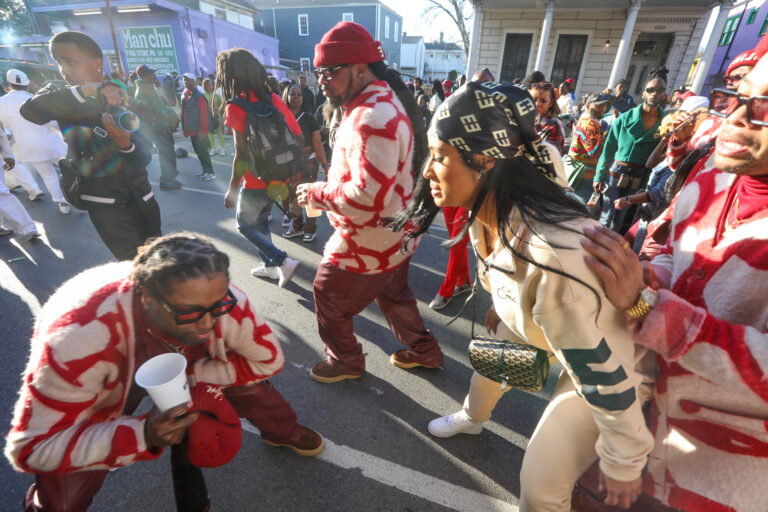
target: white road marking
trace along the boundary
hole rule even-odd
[[[344,469],[360,469],[363,476],[426,500],[436,503],[460,512],[492,511],[497,512],[518,512],[518,507],[493,497],[459,486],[344,445],[338,445],[325,437],[326,448],[317,458]],[[260,431],[247,420],[241,419],[242,429],[258,435]]]
[[[27,306],[34,317],[38,316],[41,310],[41,305],[37,297],[27,289],[25,285],[20,281],[16,275],[8,266],[8,264],[4,263],[0,265],[0,280],[3,288],[9,292],[18,296]],[[32,259],[29,255],[25,252],[31,260]]]

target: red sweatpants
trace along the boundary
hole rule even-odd
[[[375,300],[379,306],[396,338],[408,348],[408,357],[429,366],[441,366],[443,361],[443,354],[433,333],[426,328],[420,315],[415,298],[408,284],[409,259],[394,269],[380,274],[360,274],[340,269],[328,263],[321,263],[314,281],[314,297],[319,334],[324,343],[329,364],[343,373],[360,374],[365,373],[365,360],[361,344],[357,340],[354,334],[353,318]]]
[[[455,288],[470,282],[467,245],[469,240],[468,232],[463,239],[457,244],[450,248],[448,263],[445,278],[438,294],[446,298],[451,298]],[[468,218],[468,211],[461,207],[442,207],[449,238],[454,238],[463,228]]]
[[[303,428],[297,423],[297,417],[291,406],[268,380],[248,386],[227,388],[222,391],[240,417],[247,419],[260,429],[262,438],[279,444],[298,441]],[[24,512],[84,512],[89,506],[102,485],[109,471],[103,470],[83,471],[61,474],[37,474],[35,483],[29,488],[24,501]],[[133,386],[126,402],[123,414],[132,414],[146,393],[140,386]]]

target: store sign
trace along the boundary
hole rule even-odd
[[[143,64],[156,69],[159,76],[179,70],[175,48],[170,26],[156,26],[149,27],[120,28],[128,69],[134,71],[138,66]]]

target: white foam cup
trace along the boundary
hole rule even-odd
[[[163,412],[192,400],[186,373],[187,360],[183,355],[175,353],[166,353],[153,357],[140,366],[135,375],[135,383],[145,389],[159,410]]]
[[[316,209],[307,204],[305,207],[306,214],[308,218],[314,218],[318,217],[322,215],[322,210]]]

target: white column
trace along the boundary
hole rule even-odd
[[[548,44],[552,23],[554,4],[554,0],[546,0],[545,5],[545,16],[542,25],[541,34],[537,53],[534,65],[533,70],[543,71],[544,61]]]
[[[468,80],[478,70],[480,47],[480,43],[484,10],[483,9],[482,0],[474,0],[474,17],[469,52],[467,62],[467,68],[466,72]]]
[[[719,12],[703,53],[696,67],[695,74],[691,86],[691,90],[697,94],[700,92],[709,71],[718,43],[734,1],[735,0],[722,0],[719,6]]]
[[[632,0],[632,4],[628,10],[627,20],[625,26],[611,73],[607,87],[611,88],[622,78],[626,68],[627,58],[630,53],[630,45],[637,15],[643,0]]]

